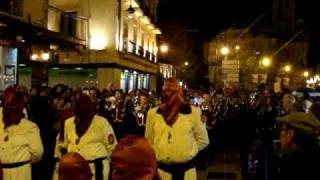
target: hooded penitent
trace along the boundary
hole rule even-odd
[[[172,126],[175,122],[179,113],[180,110],[184,102],[184,99],[182,90],[177,80],[173,78],[169,78],[164,82],[163,91],[163,92],[165,96],[160,106],[161,113],[166,122],[169,126]]]
[[[157,170],[157,162],[156,158],[155,153],[150,143],[146,138],[132,135],[130,135],[123,138],[115,148],[112,154],[111,165],[111,170],[112,168],[111,174],[112,180],[158,180],[159,178]]]
[[[89,96],[84,94],[82,94],[75,102],[75,116],[76,132],[78,136],[78,137],[82,137],[88,129],[90,125],[95,113],[93,104]]]
[[[74,152],[72,152],[64,155],[60,161],[59,166],[59,180],[90,180],[92,176],[88,162],[79,154]]]
[[[5,101],[3,107],[3,118],[4,126],[5,128],[19,123],[24,116],[23,112],[24,106],[24,98],[22,94],[20,93],[10,93],[5,99]]]

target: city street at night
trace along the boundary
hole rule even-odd
[[[319,23],[320,7],[316,1],[290,0],[205,0],[201,1],[187,0],[0,0],[0,180],[312,180],[320,180],[320,28]]]

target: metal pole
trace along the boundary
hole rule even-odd
[[[304,29],[303,29],[298,32],[290,39],[276,51],[273,53],[273,56],[275,56],[282,50],[287,46],[301,34],[303,33]]]

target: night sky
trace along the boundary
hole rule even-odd
[[[246,27],[255,19],[265,11],[272,8],[272,0],[159,0],[159,25],[163,32],[163,34],[175,42],[179,42],[179,38],[183,36],[183,34],[187,34],[188,37],[191,32],[192,34],[192,40],[208,40],[216,35],[218,32],[231,27],[238,27],[242,28]],[[305,21],[310,44],[309,53],[309,59],[310,65],[316,64],[320,59],[320,12],[320,8],[316,0],[296,0],[297,4],[297,10],[299,14]]]
[[[180,21],[182,20],[188,22],[186,29],[189,30],[198,30],[202,37],[203,36],[214,34],[226,28],[236,25],[242,27],[246,26],[257,17],[266,10],[271,8],[271,0],[203,0],[160,0],[159,7],[159,12],[160,20],[164,20],[164,21],[168,19],[173,20]],[[185,26],[181,27],[184,28]]]

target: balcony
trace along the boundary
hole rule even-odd
[[[52,31],[61,33],[61,34],[75,38],[82,40],[85,40],[88,44],[89,36],[89,21],[88,17],[78,16],[76,12],[66,12],[53,6],[49,5],[48,10],[48,29]]]
[[[145,60],[152,61],[150,62],[156,63],[157,61],[157,57],[151,52],[147,50],[146,50],[141,46],[140,46],[133,42],[128,40],[129,39],[124,39],[123,43],[123,47],[122,51],[123,53],[132,55],[136,56]]]
[[[1,11],[18,16],[23,16],[23,0],[0,0],[0,11]]]

